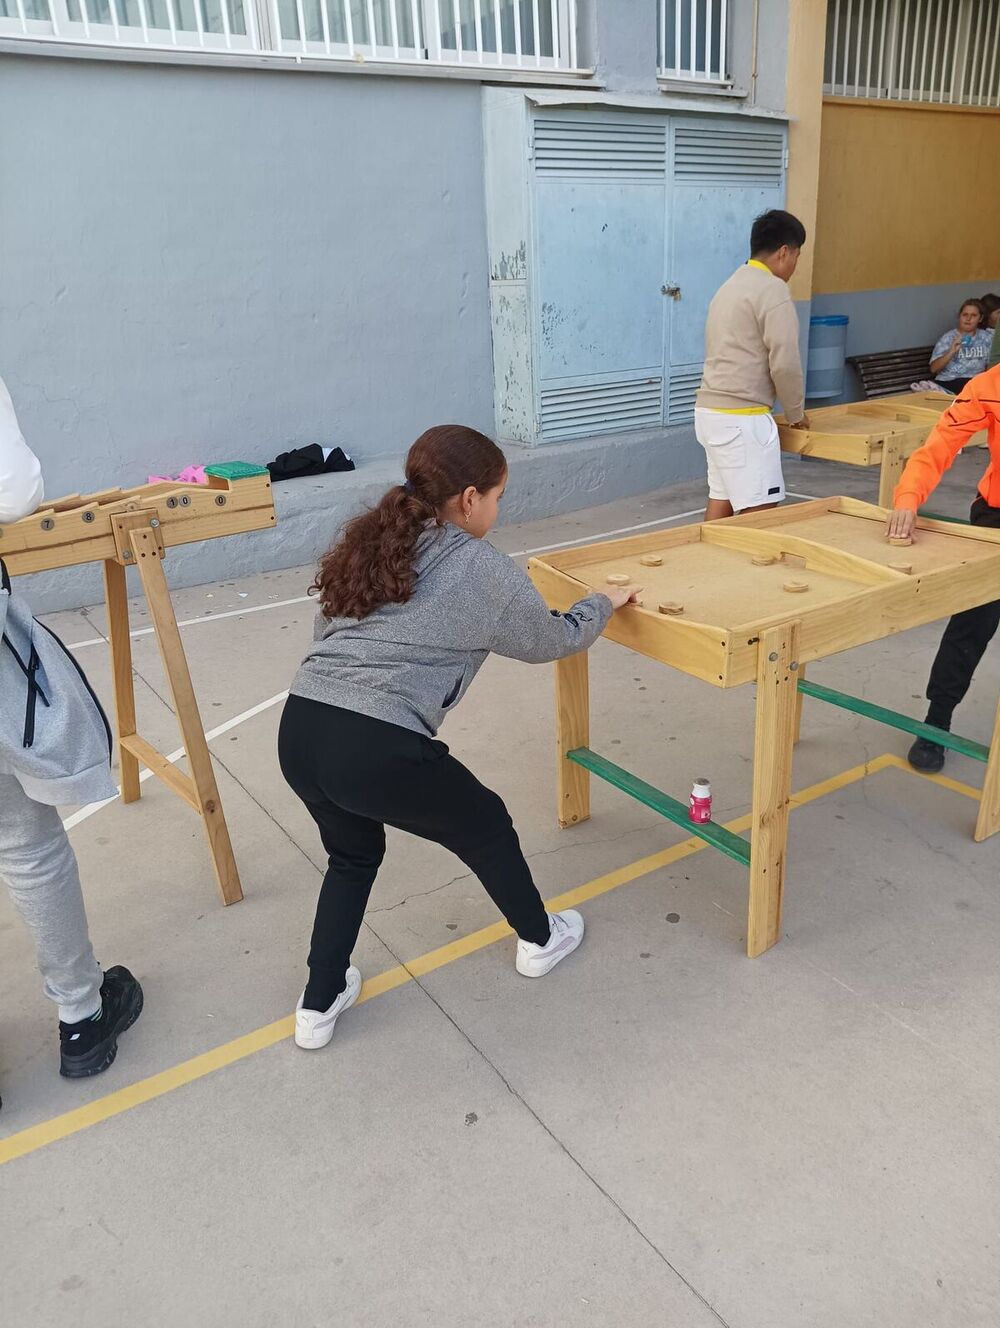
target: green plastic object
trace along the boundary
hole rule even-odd
[[[813,682],[806,679],[799,679],[798,690],[803,694],[853,712],[880,723],[925,739],[984,763],[988,762],[990,754],[989,747],[974,741],[910,718],[899,713]]]
[[[969,524],[968,519],[950,516],[925,510],[919,510],[918,515],[925,518],[953,524]]]
[[[566,759],[574,762],[674,823],[684,828],[691,834],[707,842],[724,854],[745,866],[749,866],[751,854],[750,846],[744,838],[715,823],[695,824],[689,821],[687,805],[673,798],[608,760],[588,748],[578,748],[567,753]]]
[[[236,480],[254,477],[268,474],[267,468],[258,464],[241,461],[232,461],[224,463],[214,463],[204,467],[206,475],[229,480]]]

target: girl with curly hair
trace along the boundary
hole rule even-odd
[[[505,456],[493,441],[468,427],[432,427],[412,445],[405,464],[405,483],[388,490],[376,507],[352,520],[322,561],[313,587],[321,601],[314,641],[291,687],[279,732],[279,757],[284,777],[317,823],[328,860],[312,933],[307,983],[297,1004],[295,1038],[300,1047],[316,1049],[330,1042],[337,1018],[358,998],[362,977],[350,962],[372,886],[385,852],[386,824],[448,847],[475,873],[517,936],[516,969],[526,977],[541,977],[579,946],[584,920],[575,910],[547,914],[505,806],[435,739],[440,723],[458,704],[490,652],[532,663],[548,662],[590,648],[616,610],[635,598],[636,588],[589,594],[564,614],[551,613],[519,565],[484,539],[496,521],[507,477]]]

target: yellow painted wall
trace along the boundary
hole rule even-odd
[[[794,300],[808,300],[812,291],[815,248],[821,133],[824,107],[822,93],[827,11],[827,0],[790,0],[788,14],[787,83],[786,101],[789,118],[789,163],[786,185],[786,207],[803,222],[807,233],[807,242],[789,286]]]
[[[968,281],[973,284],[1000,274],[1000,113],[908,107],[826,99],[823,107],[813,288],[816,294]]]

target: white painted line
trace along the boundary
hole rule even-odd
[[[210,741],[220,736],[246,721],[284,701],[288,695],[287,690],[279,693],[210,730],[205,734],[206,740]],[[86,805],[63,821],[64,828],[68,831],[89,818],[104,807],[120,798],[120,787],[119,794],[107,799]],[[182,746],[164,758],[171,763],[175,763],[185,756],[185,750]],[[153,776],[152,771],[144,768],[140,773],[140,784]]]
[[[512,557],[529,556],[570,547],[577,544],[594,542],[614,536],[626,534],[694,516],[703,514],[705,509],[703,503],[699,508],[674,514],[670,516],[621,528],[542,547],[518,551],[508,555]],[[814,496],[786,491],[786,496],[813,501]]]
[[[208,614],[197,618],[178,621],[178,627],[183,627],[216,621],[234,617],[240,617],[250,614],[311,601],[314,597],[306,595],[270,603],[252,606],[219,613]],[[97,645],[108,645],[108,640],[102,636],[68,644],[69,649],[75,650]],[[152,627],[130,631],[130,638],[136,638],[153,634],[154,630]]]
[[[571,540],[516,552],[508,555],[512,557],[529,556],[570,547],[577,544],[594,542],[618,535],[626,534],[664,524],[702,513],[704,509],[703,505],[697,509],[650,521],[589,536],[581,536]]]

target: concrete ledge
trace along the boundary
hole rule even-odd
[[[702,473],[703,459],[690,426],[631,434],[616,434],[538,447],[504,446],[510,463],[510,480],[500,516],[505,525],[581,509],[695,478]],[[169,549],[164,566],[171,586],[180,588],[314,563],[330,544],[347,518],[378,501],[385,490],[402,478],[402,461],[382,459],[364,463],[354,472],[278,483],[274,487],[277,528]],[[100,565],[93,564],[18,578],[18,590],[27,596],[36,614],[100,603],[103,597]],[[130,594],[140,594],[137,573],[128,571]]]

